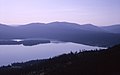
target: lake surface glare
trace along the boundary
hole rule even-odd
[[[102,47],[89,46],[87,45],[80,44],[69,42],[65,42],[67,43],[53,43],[41,44],[33,46],[29,46],[17,45],[0,45],[0,66],[5,65],[6,65],[16,62],[23,62],[31,60],[42,59],[44,59],[56,56],[62,54],[72,52],[70,51],[74,52],[78,51],[78,53],[81,49],[82,51],[85,50],[91,50],[98,49],[102,49]]]

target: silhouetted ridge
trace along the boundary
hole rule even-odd
[[[95,46],[109,47],[117,44],[120,44],[120,34],[117,34],[113,32],[113,33],[106,30],[101,27],[98,27],[91,24],[81,25],[75,23],[63,22],[53,22],[51,23],[46,23],[48,24],[40,23],[32,23],[25,25],[18,26],[14,27],[6,26],[4,27],[6,28],[0,27],[0,39],[21,39],[38,38],[43,38],[56,40],[60,41],[71,42],[83,44]]]
[[[81,25],[80,28],[80,29],[92,31],[97,31],[104,32],[106,31],[101,28],[91,24],[83,24],[85,25]]]
[[[101,27],[103,29],[109,32],[114,33],[119,33],[120,35],[120,24],[116,24],[116,25],[105,26]]]

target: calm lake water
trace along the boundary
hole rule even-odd
[[[29,46],[17,45],[0,45],[0,66],[5,65],[7,65],[11,63],[18,62],[24,62],[29,60],[42,59],[48,58],[58,55],[65,53],[69,53],[69,52],[73,51],[73,52],[82,50],[86,49],[89,50],[94,49],[98,49],[102,47],[87,46],[87,45],[78,44],[69,42],[66,43],[53,43],[41,44],[33,46]]]

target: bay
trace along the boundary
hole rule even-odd
[[[56,56],[62,54],[72,52],[70,51],[74,52],[78,51],[79,53],[80,49],[82,51],[87,50],[102,49],[102,47],[89,46],[87,45],[80,44],[69,42],[62,42],[60,43],[50,43],[42,44],[31,46],[15,45],[0,45],[0,66],[5,65],[7,65],[11,63],[19,62],[23,62],[31,60],[41,59],[45,59]]]

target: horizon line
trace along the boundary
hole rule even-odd
[[[53,21],[51,22],[31,22],[18,24],[11,24],[1,23],[0,21],[0,24],[10,26],[21,26],[30,24],[34,23],[32,24],[38,24],[36,23],[40,24],[44,24],[55,23],[55,22],[58,23],[56,22],[61,23],[72,23],[80,25],[87,25],[87,24],[96,26],[100,27],[103,26],[107,26],[120,25],[120,23],[111,24],[107,25],[100,25],[89,23],[80,23],[82,24],[73,22],[63,21]]]

